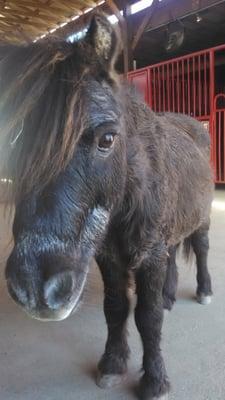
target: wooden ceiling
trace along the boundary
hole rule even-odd
[[[137,68],[173,57],[216,45],[224,42],[225,28],[225,0],[168,0],[164,1],[154,0],[151,6],[136,14],[130,16],[129,5],[138,1],[136,0],[17,0],[0,0],[0,44],[8,42],[15,43],[30,42],[43,37],[50,33],[58,37],[64,38],[84,28],[90,19],[90,14],[97,6],[108,14],[114,14],[118,17],[123,34],[124,46],[124,53],[120,58],[118,65],[120,71],[132,69],[134,58],[137,63]],[[176,25],[179,20],[185,31],[185,41],[182,47],[172,54],[166,53],[165,43],[168,27]],[[124,19],[120,13],[120,9],[124,9]],[[200,15],[200,23],[195,19]]]
[[[53,32],[63,26],[67,23],[74,20],[104,2],[97,0],[0,0],[0,42],[7,42],[18,43],[32,41],[41,36]]]

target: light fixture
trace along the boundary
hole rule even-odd
[[[86,9],[85,9],[83,13],[85,14],[88,13],[93,10],[93,7],[91,7]]]
[[[59,25],[60,29],[61,28],[67,25],[68,23],[69,22],[64,22],[60,24]]]
[[[74,15],[76,16],[71,17],[71,21],[74,21],[79,18],[79,15]]]
[[[199,23],[202,21],[202,17],[198,14],[196,14],[196,22]]]

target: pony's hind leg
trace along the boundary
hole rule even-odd
[[[128,277],[124,269],[119,263],[117,264],[108,259],[98,257],[97,261],[103,278],[105,295],[104,302],[104,311],[108,329],[108,336],[105,348],[105,351],[98,365],[98,370],[97,385],[102,388],[109,388],[117,385],[121,383],[127,370],[127,361],[129,354],[129,348],[127,342],[127,336],[126,323],[129,312],[129,301],[127,294]]]
[[[173,305],[176,300],[176,293],[177,289],[178,275],[176,261],[176,254],[177,246],[171,246],[168,251],[167,268],[166,277],[163,289],[163,303],[164,309],[169,310],[169,311],[172,309]]]
[[[211,303],[212,291],[211,280],[207,264],[209,246],[209,242],[208,233],[209,225],[203,226],[196,231],[191,235],[191,244],[193,249],[196,256],[197,272],[197,301],[201,304],[206,305]]]

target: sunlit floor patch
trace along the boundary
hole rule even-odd
[[[212,207],[213,209],[221,211],[225,211],[225,201],[219,200],[213,200]]]

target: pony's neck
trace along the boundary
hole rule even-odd
[[[158,218],[158,206],[154,202],[154,194],[155,180],[160,179],[160,166],[162,161],[159,150],[161,140],[156,131],[158,123],[156,114],[132,92],[128,91],[126,94],[126,105],[127,109],[125,114],[127,134],[127,176],[126,187],[123,205],[123,211],[125,218],[138,220],[138,217],[145,225],[154,224],[154,220]],[[154,209],[151,208],[154,203]]]

